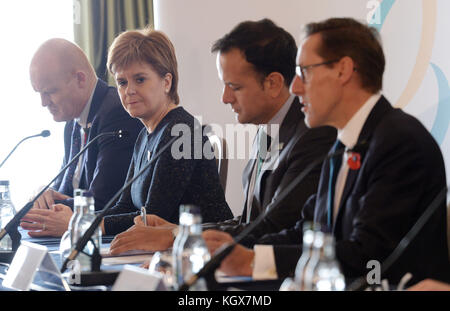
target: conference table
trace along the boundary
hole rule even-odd
[[[133,269],[144,273],[144,269],[140,267],[143,263],[151,260],[154,252],[150,252],[134,251],[116,256],[112,256],[108,254],[109,245],[115,236],[102,236],[102,243],[101,248],[102,260],[100,271],[95,272],[83,271],[77,284],[69,284],[68,280],[70,273],[66,272],[61,275],[58,273],[51,275],[37,271],[30,286],[30,290],[35,291],[109,291],[114,290],[114,285],[122,271]],[[220,291],[233,290],[266,291],[277,291],[281,284],[282,280],[270,280],[254,281],[249,277],[227,277],[216,273],[216,279],[219,285],[216,289]],[[50,256],[58,270],[62,267],[62,260],[59,250],[60,238],[48,237],[36,238],[32,238],[23,230],[19,228],[22,238],[22,245],[31,243],[41,246],[45,246]],[[9,266],[0,262],[0,291],[15,291],[13,289],[2,285],[4,277]],[[127,287],[122,285],[119,290],[128,290]]]

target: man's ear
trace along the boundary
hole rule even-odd
[[[82,71],[78,71],[75,73],[77,81],[77,85],[81,88],[85,88],[87,84],[87,75]]]
[[[337,63],[338,73],[338,78],[341,82],[341,84],[345,84],[349,82],[355,72],[355,63],[352,58],[351,58],[347,56],[341,58],[339,62]]]
[[[284,81],[285,83],[285,80],[282,74],[278,72],[273,72],[266,76],[266,77],[264,81],[264,86],[268,93],[272,98],[275,98],[279,96],[281,91],[285,86]]]

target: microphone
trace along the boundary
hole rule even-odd
[[[308,165],[308,167],[304,170],[282,191],[277,200],[269,204],[266,208],[266,212],[261,214],[234,238],[233,242],[224,245],[216,251],[215,255],[195,274],[190,279],[186,281],[179,287],[179,291],[187,291],[199,278],[206,277],[214,272],[220,265],[227,255],[231,253],[235,246],[240,243],[243,239],[269,215],[271,211],[275,209],[307,175],[313,169],[322,162],[341,155],[347,152],[359,152],[367,148],[368,142],[369,141],[365,140],[358,143],[351,149],[342,148],[317,159]]]
[[[1,168],[7,160],[17,148],[22,142],[26,140],[31,138],[38,137],[43,136],[41,137],[46,137],[50,136],[50,131],[46,130],[44,130],[39,134],[38,134],[30,136],[24,138],[20,141],[19,142],[11,151],[2,162],[1,161],[0,168]]]
[[[101,133],[95,137],[80,150],[59,172],[35,197],[20,210],[16,214],[0,232],[0,242],[7,233],[11,234],[10,235],[15,233],[14,230],[17,231],[17,226],[21,220],[32,207],[34,203],[50,186],[53,182],[65,172],[68,167],[72,165],[92,144],[100,138],[106,136],[115,136],[120,138],[125,137],[128,133],[120,130],[113,132],[107,132]],[[43,131],[39,136],[43,134],[45,135],[51,133],[48,131]],[[20,236],[19,239],[20,242]]]
[[[99,212],[94,220],[89,227],[82,236],[78,240],[74,249],[65,260],[62,265],[60,272],[63,273],[67,268],[68,263],[76,258],[80,252],[82,252],[88,242],[100,224],[107,211],[114,205],[121,194],[139,177],[146,171],[146,169],[156,161],[166,149],[172,145],[179,136],[173,136],[170,141],[163,146],[143,168],[116,193],[107,203],[103,209]]]
[[[402,239],[397,246],[381,265],[380,270],[380,277],[395,263],[409,245],[410,243],[417,235],[430,218],[435,212],[439,206],[446,198],[448,192],[447,187],[444,187],[433,200],[416,222]],[[368,285],[366,277],[362,276],[351,283],[347,290],[350,291],[359,291]]]

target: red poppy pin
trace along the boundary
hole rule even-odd
[[[357,170],[360,168],[361,164],[361,155],[358,153],[354,152],[350,152],[347,162],[348,165],[351,170]]]

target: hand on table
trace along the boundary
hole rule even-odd
[[[228,256],[223,260],[219,269],[226,274],[232,276],[251,276],[253,271],[252,264],[254,257],[254,251],[243,246],[238,244]],[[213,230],[205,230],[202,235],[212,256],[217,250],[226,245],[233,242],[233,238],[227,233],[221,231]]]
[[[165,227],[154,227],[150,226],[134,225],[126,231],[115,236],[110,246],[110,254],[115,255],[131,250],[158,251],[165,250],[172,246],[173,240],[172,229]]]
[[[28,234],[32,237],[42,237],[44,236],[61,237],[67,229],[73,213],[70,207],[62,204],[54,204],[51,209],[31,209],[22,219],[20,225],[24,230],[29,230]]]

